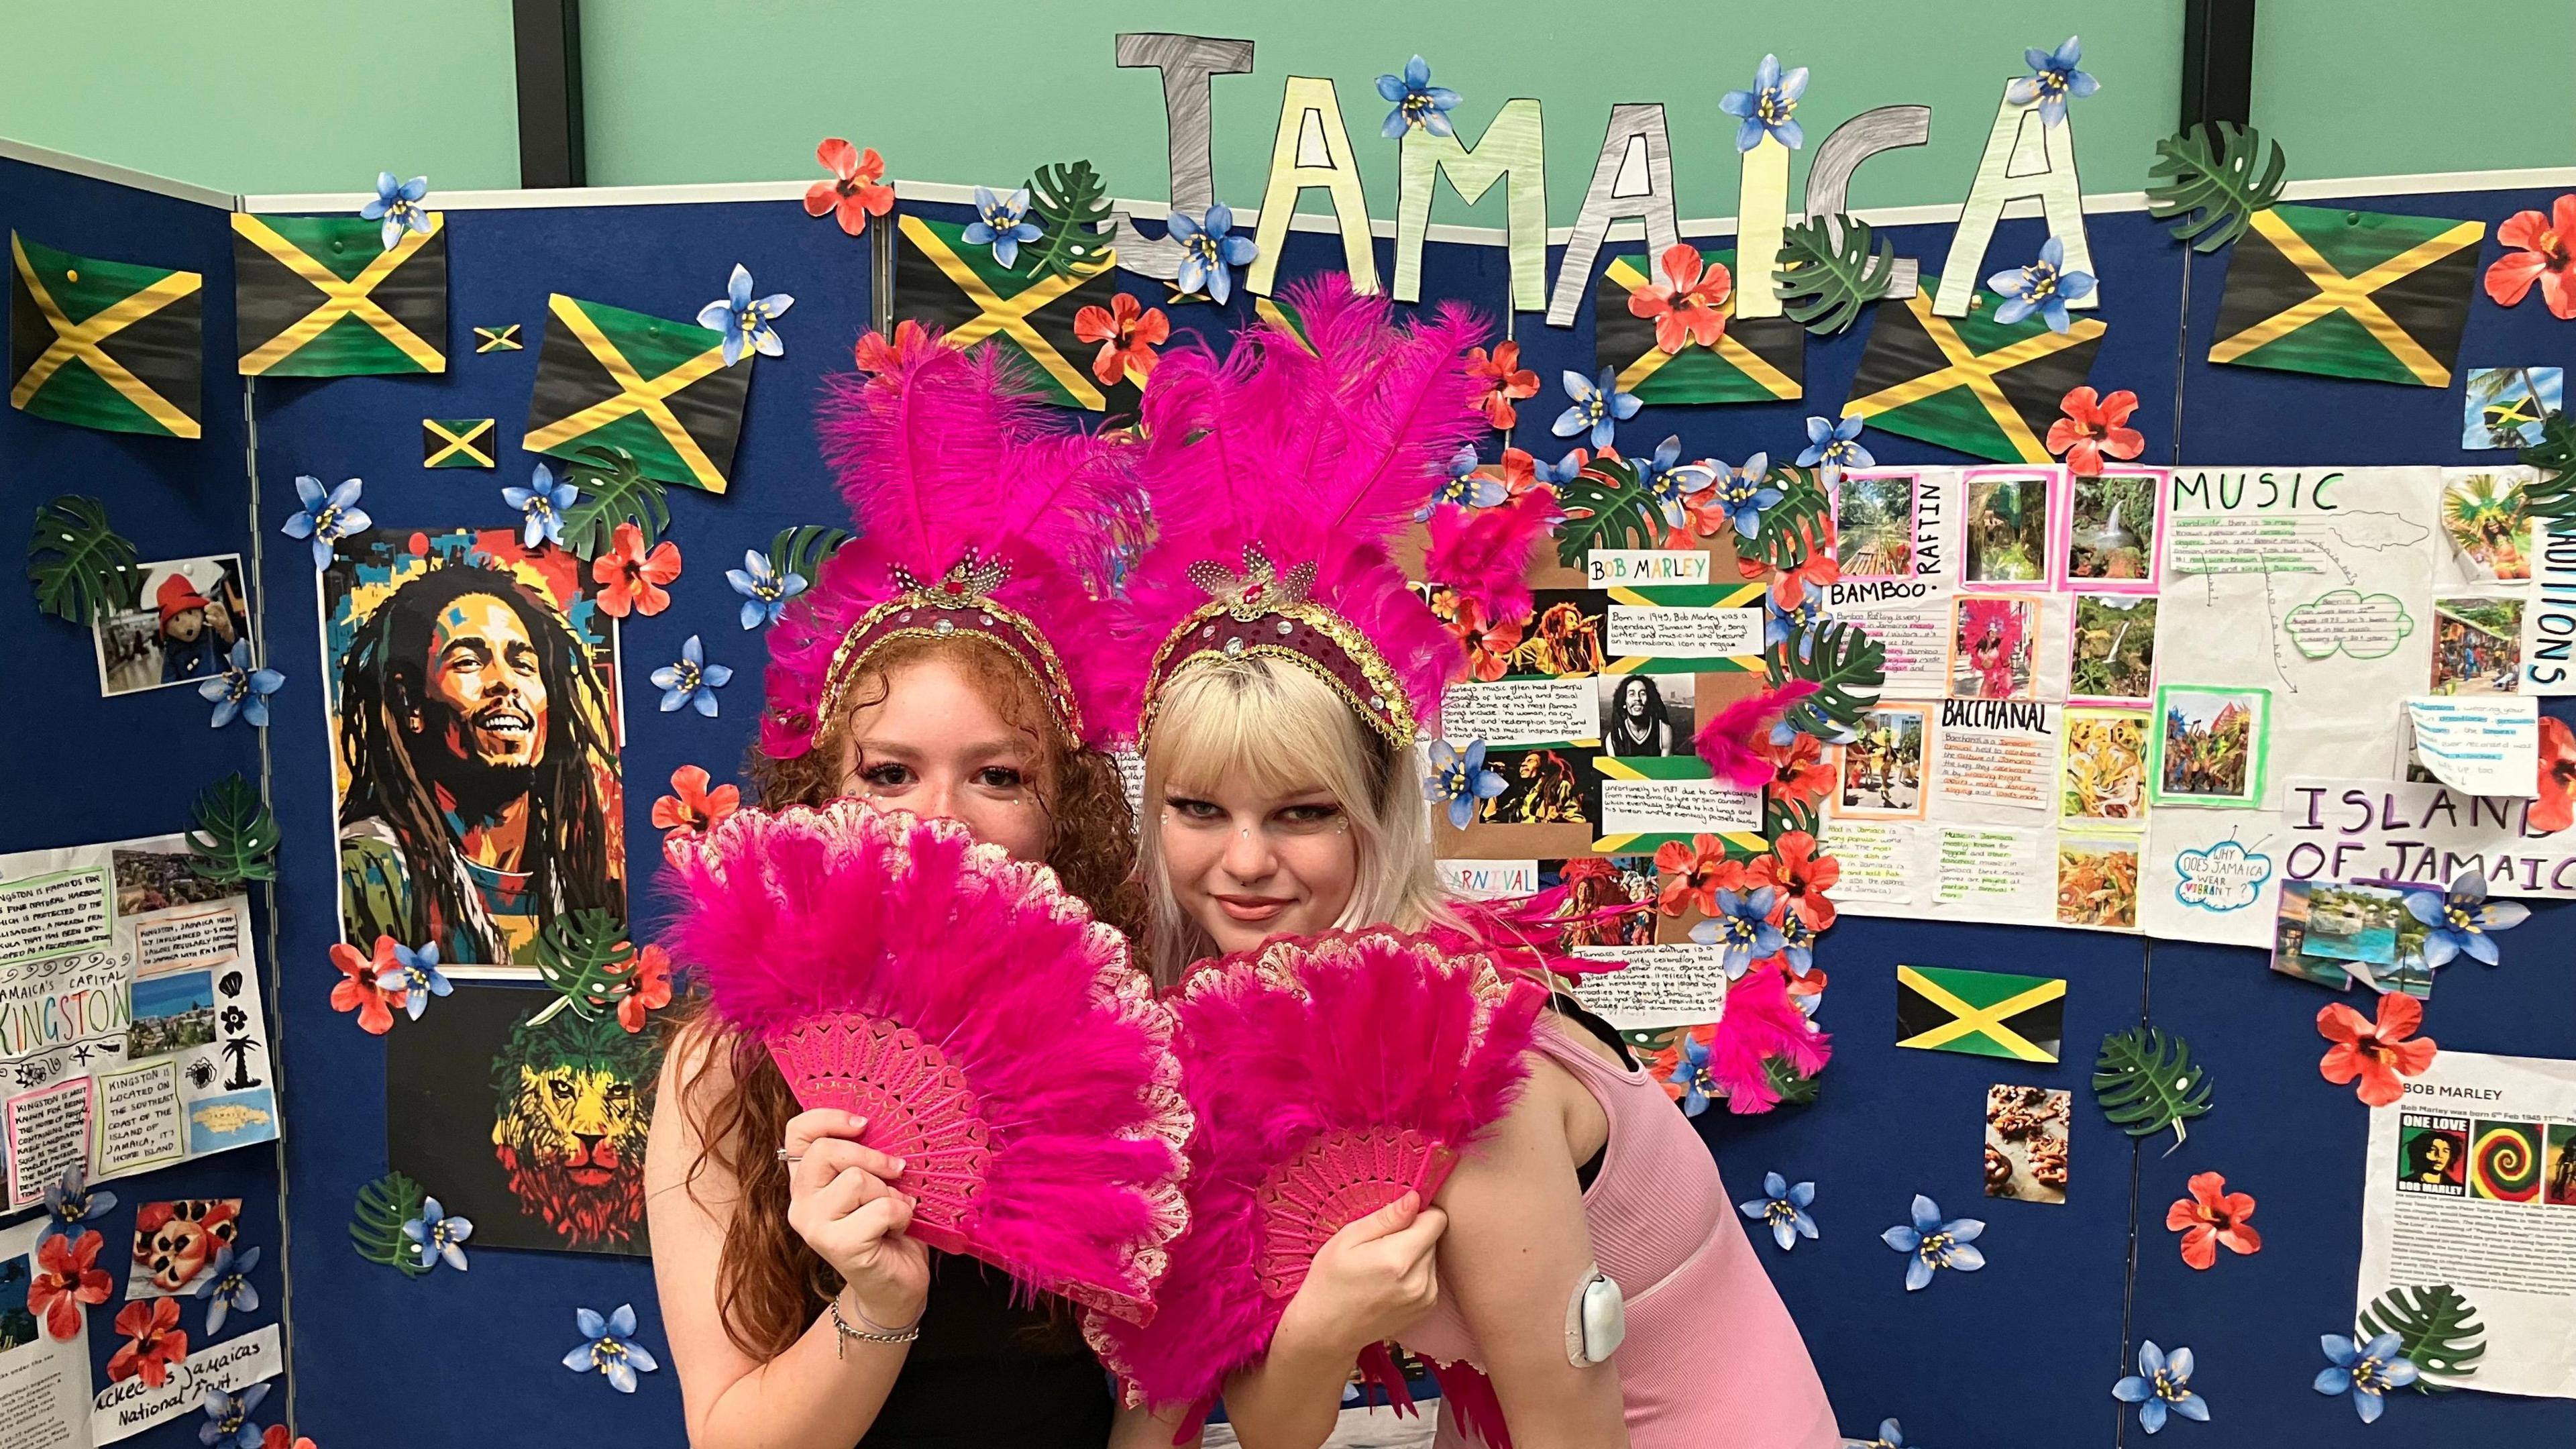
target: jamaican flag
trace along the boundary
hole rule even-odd
[[[963,225],[903,215],[899,228],[903,243],[896,267],[894,317],[946,329],[948,342],[963,348],[993,338],[1005,351],[1015,351],[1031,362],[1043,399],[1059,406],[1133,414],[1140,392],[1124,378],[1104,387],[1092,369],[1101,344],[1082,342],[1074,335],[1075,317],[1085,305],[1107,309],[1116,288],[1113,258],[1083,276],[1037,278],[996,265],[989,249],[962,242]],[[1020,265],[1029,267],[1035,249],[1023,249]]]
[[[2062,979],[1968,970],[1898,965],[1897,1047],[1963,1053],[2041,1063],[2060,1061],[2066,982]]]
[[[1719,309],[1728,321],[1714,348],[1687,341],[1679,353],[1667,354],[1658,347],[1653,319],[1634,315],[1628,301],[1634,293],[1661,291],[1650,256],[1615,256],[1596,295],[1595,318],[1598,366],[1618,369],[1618,388],[1650,403],[1695,404],[1794,400],[1803,396],[1804,328],[1787,318],[1737,319],[1733,291]],[[1701,251],[1704,262],[1733,270],[1735,251]]]
[[[2075,317],[2068,333],[2053,333],[2037,315],[2007,327],[1992,322],[1993,298],[1980,294],[1966,317],[1946,319],[1931,311],[1939,279],[1925,274],[1914,297],[1880,305],[1843,417],[1863,417],[1873,428],[1942,445],[1976,457],[2041,464],[2053,461],[2041,439],[2060,414],[2064,394],[2085,382],[2107,326],[2099,320]]]
[[[723,494],[740,433],[754,355],[747,349],[731,368],[723,362],[722,333],[691,322],[672,321],[555,294],[550,297],[523,448],[530,452],[575,458],[585,449],[604,446],[626,451],[647,477]]]
[[[298,217],[233,214],[239,372],[246,376],[335,376],[436,373],[446,371],[447,293],[446,236],[441,213],[432,212],[427,233],[406,230],[390,251],[381,245],[381,223],[353,217]]]
[[[495,465],[496,420],[491,418],[423,419],[424,468],[451,468],[492,469]]]
[[[80,257],[28,242],[12,231],[11,406],[38,416],[94,429],[194,438],[200,437],[202,275]]]
[[[2485,223],[2286,205],[2255,213],[2231,260],[2209,361],[2322,375],[2447,388],[2468,317]]]

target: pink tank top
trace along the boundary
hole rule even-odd
[[[1607,1151],[1583,1202],[1596,1262],[1623,1289],[1627,1335],[1615,1355],[1632,1449],[1837,1449],[1844,1443],[1799,1331],[1763,1270],[1711,1157],[1688,1120],[1646,1071],[1618,1069],[1576,1040],[1554,1016],[1544,1016],[1534,1040],[1535,1049],[1583,1082],[1609,1118]],[[1408,1349],[1443,1361],[1479,1361],[1477,1345],[1445,1296],[1428,1319],[1403,1336]],[[1474,1444],[1444,1409],[1434,1449],[1465,1449]]]

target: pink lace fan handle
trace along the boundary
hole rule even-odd
[[[1266,1177],[1259,1191],[1262,1240],[1259,1276],[1264,1293],[1275,1300],[1291,1297],[1302,1284],[1317,1252],[1338,1231],[1414,1191],[1427,1203],[1445,1183],[1456,1162],[1456,1151],[1413,1130],[1380,1130],[1325,1133]]]
[[[904,1160],[904,1172],[889,1185],[915,1199],[914,1217],[905,1234],[929,1246],[950,1253],[973,1253],[973,1232],[990,1158],[990,1136],[976,1100],[960,1071],[934,1046],[889,1020],[846,1012],[806,1019],[768,1041],[770,1050],[800,1105],[809,1110],[832,1107],[866,1118],[860,1143]]]

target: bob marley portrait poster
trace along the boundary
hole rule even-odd
[[[627,1032],[612,1010],[587,1019],[565,1007],[556,992],[504,984],[463,985],[387,1037],[387,1154],[390,1167],[420,1182],[447,1212],[475,1223],[473,1246],[647,1255],[643,1168],[662,1042],[659,1031]]]
[[[619,753],[621,732],[613,627],[577,557],[557,547],[524,548],[514,528],[437,530],[376,529],[342,538],[320,580],[327,709],[335,779],[343,937],[364,953],[385,935],[411,948],[434,943],[443,970],[462,977],[532,976],[538,935],[556,917],[589,909],[627,917]]]

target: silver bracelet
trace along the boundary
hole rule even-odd
[[[846,1342],[853,1339],[865,1342],[895,1345],[912,1343],[920,1337],[919,1319],[911,1326],[899,1330],[875,1331],[853,1327],[843,1318],[836,1296],[827,1304],[836,1334],[836,1358],[846,1358]],[[872,1322],[861,1312],[862,1322]]]

